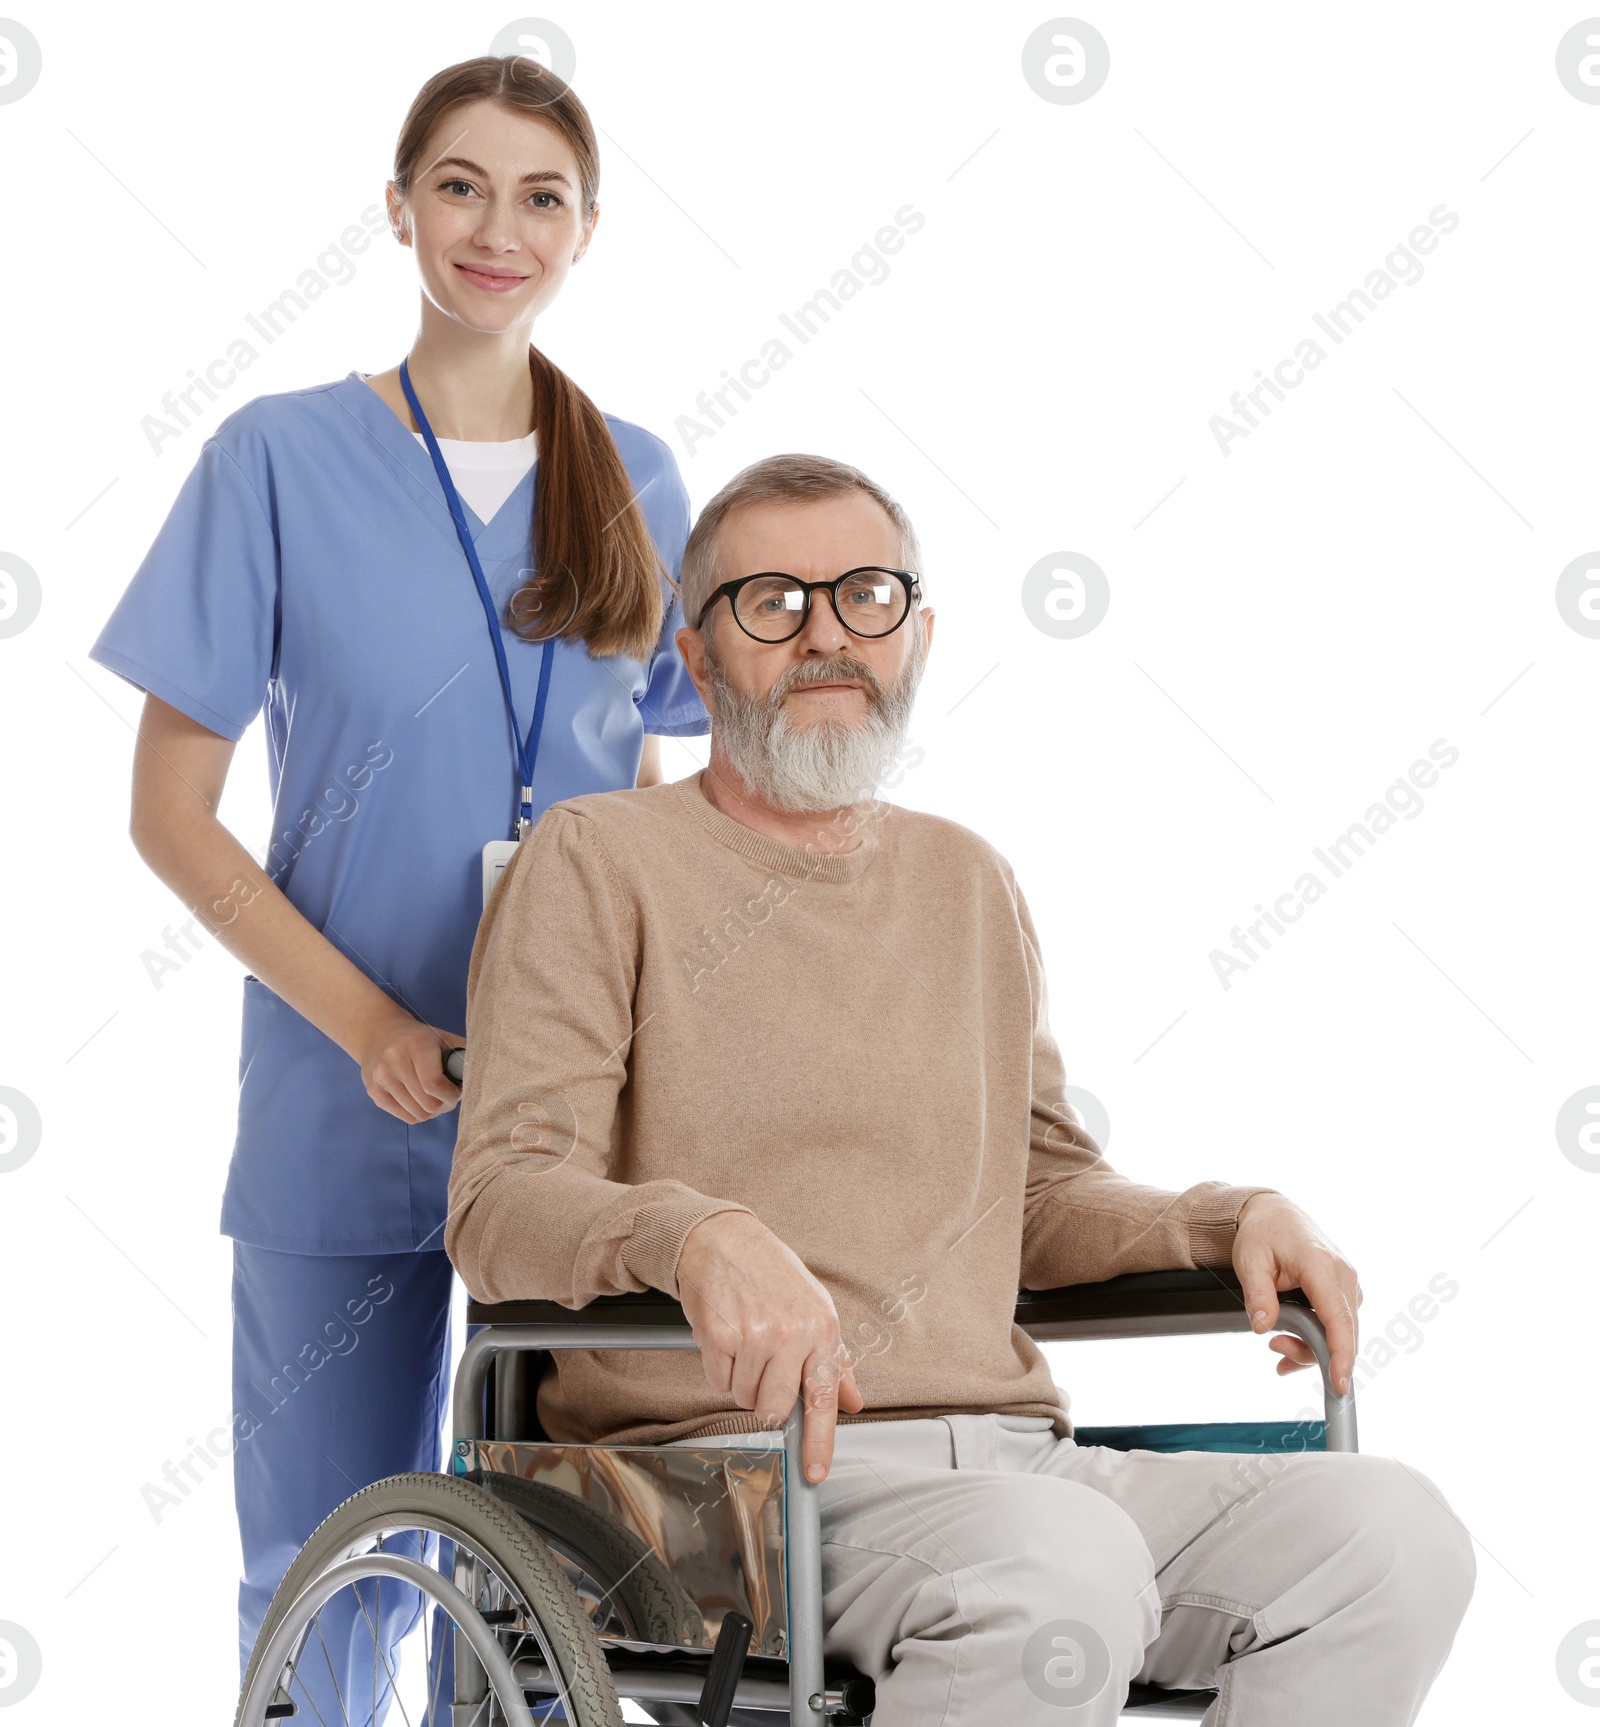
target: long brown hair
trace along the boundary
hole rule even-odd
[[[510,597],[505,622],[523,640],[585,640],[593,657],[620,653],[646,661],[655,649],[664,616],[662,582],[672,585],[634,495],[633,484],[602,415],[587,395],[532,344],[529,354],[537,444],[531,578]],[[457,106],[485,97],[549,123],[560,133],[576,157],[585,222],[598,205],[599,161],[594,128],[582,103],[562,78],[528,57],[485,55],[447,67],[426,82],[411,105],[397,141],[393,179],[399,193],[408,194],[427,141],[442,116]]]

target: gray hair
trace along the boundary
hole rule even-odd
[[[704,605],[723,580],[715,540],[724,519],[736,508],[765,501],[791,502],[826,498],[857,490],[865,493],[882,507],[899,533],[901,566],[920,574],[921,553],[913,526],[904,509],[888,492],[856,467],[818,455],[787,453],[765,458],[741,470],[707,503],[694,524],[682,555],[680,581],[684,621],[698,629]]]

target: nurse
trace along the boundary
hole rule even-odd
[[[466,969],[483,901],[484,848],[503,854],[551,801],[660,779],[657,738],[703,734],[709,722],[672,644],[682,620],[674,580],[689,524],[686,491],[666,444],[597,408],[529,339],[592,240],[598,213],[597,141],[586,110],[564,82],[528,58],[484,56],[445,69],[423,86],[403,124],[386,199],[390,224],[421,274],[420,334],[399,368],[257,399],[220,422],[90,656],[147,693],[134,760],[131,837],[142,858],[252,974],[245,978],[238,1125],[220,1226],[234,1241],[233,1463],[244,1564],[238,1611],[242,1666],[281,1574],[321,1518],[359,1487],[398,1472],[436,1469],[448,1388],[451,1270],[441,1240],[460,1089],[443,1073],[443,1053],[464,1042]],[[261,862],[215,817],[236,742],[264,705],[274,817]],[[348,1659],[325,1615],[332,1683],[349,1698]],[[383,1641],[405,1634],[407,1611],[385,1597]]]

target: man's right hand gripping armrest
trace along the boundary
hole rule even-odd
[[[823,1480],[831,1463],[838,1406],[854,1414],[864,1408],[831,1294],[790,1249],[749,1211],[716,1213],[695,1225],[686,1236],[677,1266],[678,1296],[692,1325],[709,1385],[760,1416],[764,1427],[775,1428],[786,1418],[803,1386],[805,1393],[803,1459],[808,1480]]]

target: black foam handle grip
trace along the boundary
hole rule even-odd
[[[731,1610],[724,1614],[697,1710],[697,1717],[703,1727],[726,1727],[734,1702],[738,1681],[742,1673],[753,1628],[753,1622],[741,1612]]]
[[[463,1080],[465,1047],[456,1047],[445,1052],[443,1059],[443,1071],[454,1083],[461,1084]]]

